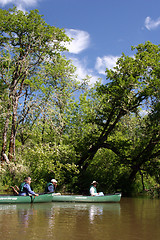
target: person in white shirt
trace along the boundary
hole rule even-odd
[[[90,189],[90,195],[93,196],[104,196],[103,192],[99,192],[98,194],[96,187],[97,185],[97,181],[94,180],[91,184]]]

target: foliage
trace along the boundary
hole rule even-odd
[[[33,10],[29,12],[25,12],[19,11],[15,8],[8,11],[0,9],[0,66],[1,83],[4,88],[6,94],[2,94],[2,102],[4,103],[7,97],[7,104],[3,111],[4,121],[1,160],[5,161],[15,160],[15,144],[16,136],[19,126],[22,130],[22,125],[29,121],[31,121],[33,125],[37,118],[41,113],[41,105],[45,98],[41,98],[42,102],[38,100],[40,96],[40,92],[44,90],[45,81],[39,77],[41,68],[47,65],[47,63],[58,69],[61,65],[62,69],[67,65],[65,73],[69,71],[69,63],[60,56],[60,52],[66,50],[62,45],[62,41],[65,42],[70,40],[65,34],[64,31],[49,25],[44,21],[41,15],[39,15],[38,10]],[[9,142],[8,159],[6,158],[7,142]],[[8,127],[11,123],[11,132],[8,138]],[[62,70],[57,70],[58,71],[62,74]]]
[[[71,191],[70,186],[72,186],[74,183],[76,179],[78,172],[76,164],[73,162],[75,154],[74,149],[72,149],[68,146],[56,145],[56,143],[53,147],[52,144],[44,144],[46,145],[28,143],[28,147],[24,149],[21,149],[21,154],[23,154],[23,156],[24,164],[29,167],[30,171],[30,176],[34,179],[33,182],[33,186],[34,186],[42,191],[44,190],[46,182],[49,182],[52,178],[56,178],[58,182],[59,188],[64,188]]]
[[[99,181],[98,190],[108,192],[121,191],[125,194],[138,192],[139,193],[159,182],[160,158],[159,160],[160,147],[159,143],[160,137],[160,104],[159,100],[160,94],[160,46],[147,42],[131,49],[136,52],[133,58],[123,54],[118,60],[115,69],[106,69],[106,84],[98,82],[92,87],[88,88],[86,79],[80,83],[76,79],[74,65],[61,54],[65,50],[64,42],[69,41],[64,30],[48,25],[38,11],[22,12],[15,8],[8,10],[0,10],[0,95],[0,118],[1,138],[0,142],[2,146],[1,155],[2,164],[0,181],[6,188],[13,184],[19,184],[26,175],[30,175],[33,180],[32,187],[38,191],[43,191],[45,185],[52,177],[58,180],[58,190],[73,192],[79,192],[88,194],[88,189],[92,180]]]

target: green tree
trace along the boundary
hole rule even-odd
[[[53,26],[48,25],[44,20],[40,14],[39,16],[38,10],[33,10],[29,12],[30,13],[19,11],[15,8],[9,10],[9,11],[0,9],[0,72],[1,84],[6,88],[7,98],[7,103],[3,114],[5,114],[3,128],[3,136],[2,143],[1,160],[6,160],[7,162],[13,158],[15,159],[15,143],[17,131],[19,124],[24,122],[29,114],[33,115],[31,110],[36,108],[36,97],[41,86],[43,86],[43,79],[40,80],[37,74],[44,64],[51,61],[56,66],[58,61],[62,59],[60,56],[60,52],[66,50],[63,46],[62,42],[70,41],[69,40],[64,31]],[[9,143],[8,159],[6,155],[7,142]],[[10,128],[11,132],[9,138],[7,133]],[[40,114],[37,109],[36,115]]]
[[[80,167],[81,176],[84,176],[86,170],[99,150],[102,148],[110,149],[121,159],[121,163],[130,163],[129,181],[133,182],[137,173],[142,165],[153,157],[159,157],[159,136],[160,138],[159,109],[160,83],[159,79],[160,59],[160,47],[149,42],[144,43],[146,44],[141,44],[132,50],[136,50],[134,57],[128,57],[123,54],[121,58],[118,59],[116,67],[112,70],[106,70],[108,82],[106,85],[97,86],[93,93],[94,101],[89,100],[85,102],[88,106],[88,110],[87,119],[85,116],[86,124],[90,126],[91,131],[89,131],[85,142],[86,134],[80,141],[84,140],[85,144],[83,146],[78,163]],[[148,123],[146,125],[146,137],[134,147],[130,145],[130,152],[125,150],[128,148],[128,141],[120,141],[120,139],[114,137],[120,124],[123,120],[125,116],[133,114],[138,114],[140,107],[144,108],[150,112],[147,119]],[[155,115],[157,120],[149,125],[150,119]],[[95,101],[96,105],[93,103]]]

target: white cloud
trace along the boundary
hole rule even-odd
[[[156,21],[152,20],[149,16],[147,18],[146,16],[145,22],[145,26],[148,30],[152,30],[158,28],[160,25],[160,19],[159,17]]]
[[[77,76],[79,81],[81,81],[81,80],[86,78],[86,76],[89,76],[90,78],[89,84],[91,85],[97,82],[95,81],[98,81],[99,77],[99,76],[94,75],[94,73],[92,69],[87,68],[87,63],[86,59],[80,60],[77,58],[69,58],[72,60],[73,64],[76,68],[76,72],[75,73]]]
[[[114,56],[108,55],[110,56],[105,56],[101,58],[99,57],[98,56],[96,60],[95,69],[99,72],[97,73],[105,75],[105,72],[106,68],[111,69],[116,66],[117,59],[119,58],[118,56]]]
[[[0,0],[0,4],[4,6],[4,5],[14,2],[13,0]]]
[[[71,38],[72,38],[74,39],[70,42],[72,43],[65,43],[65,45],[71,54],[72,53],[77,54],[86,49],[87,48],[88,48],[90,41],[90,36],[88,32],[80,30],[70,29],[66,29],[66,35]]]
[[[8,4],[12,4],[16,6],[18,8],[16,9],[22,10],[23,10],[23,12],[25,7],[34,6],[39,2],[37,1],[41,1],[39,0],[0,0],[0,5],[4,6]]]

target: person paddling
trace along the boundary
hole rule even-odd
[[[26,196],[30,195],[39,196],[39,194],[37,194],[33,191],[32,191],[30,186],[31,182],[31,178],[29,177],[25,178],[25,179],[23,183],[22,182],[19,189],[20,191],[19,192],[19,196]]]

